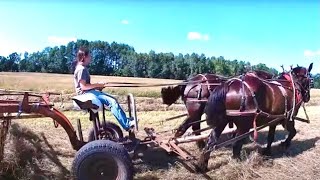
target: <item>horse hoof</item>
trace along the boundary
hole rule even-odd
[[[195,166],[195,169],[196,173],[204,173],[208,171],[208,169],[206,165],[204,164],[199,164]]]
[[[174,136],[176,138],[180,137],[185,133],[181,131],[177,131]]]
[[[267,156],[271,156],[271,150],[268,148],[264,148],[262,151],[262,155]]]
[[[232,159],[237,160],[235,161],[240,162],[241,160],[241,159],[240,155],[232,155]]]
[[[281,142],[280,145],[282,147],[285,149],[288,149],[290,145],[290,143],[288,143],[285,141],[283,142]]]
[[[206,145],[205,141],[201,140],[196,142],[197,146],[201,151]]]

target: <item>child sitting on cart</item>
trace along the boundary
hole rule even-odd
[[[77,95],[85,94],[89,93],[94,95],[95,96],[100,100],[103,105],[105,105],[110,108],[111,111],[122,127],[124,130],[128,131],[132,129],[134,124],[134,121],[127,118],[125,113],[118,103],[116,99],[109,94],[102,92],[102,89],[107,86],[105,85],[108,83],[91,83],[91,80],[88,68],[86,67],[90,64],[91,60],[91,56],[90,53],[88,49],[84,47],[80,47],[77,53],[75,70],[74,73],[74,84]]]

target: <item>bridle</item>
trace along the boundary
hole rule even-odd
[[[294,90],[298,91],[298,93],[300,93],[302,97],[303,100],[309,92],[312,87],[313,83],[313,79],[308,71],[304,74],[294,73],[294,72],[292,69],[289,73],[291,74],[293,85]],[[302,85],[302,81],[305,81],[305,77],[308,83],[308,86],[307,86],[303,84]]]

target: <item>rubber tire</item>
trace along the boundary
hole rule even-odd
[[[107,121],[106,123],[102,125],[103,129],[108,130],[112,130],[112,134],[116,136],[117,139],[122,139],[123,137],[123,133],[120,127],[116,124],[112,122]],[[88,137],[88,141],[90,142],[95,140],[94,135],[94,129],[92,128],[89,133]]]
[[[132,161],[128,153],[123,146],[115,142],[108,140],[97,140],[88,143],[81,148],[76,154],[75,158],[72,165],[72,171],[75,179],[80,180],[110,180],[114,179],[125,180],[133,180],[133,166]],[[94,172],[91,176],[89,171],[95,169],[100,169],[95,167],[95,165],[100,167],[104,167],[104,173],[105,173],[113,177],[96,177],[100,172]],[[111,169],[117,168],[116,172],[112,173]],[[103,166],[98,166],[100,164]]]

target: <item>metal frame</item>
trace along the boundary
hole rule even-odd
[[[134,97],[132,93],[129,93],[127,96],[128,107],[129,115],[130,118],[134,118],[133,119],[135,123],[135,133],[138,132],[139,128],[138,130],[138,121],[137,116],[136,103]]]
[[[0,100],[0,119],[5,119],[3,118],[10,119],[34,118],[41,117],[49,117],[53,119],[53,121],[60,125],[66,132],[68,136],[73,149],[78,150],[86,143],[78,139],[76,132],[67,117],[58,110],[54,108],[52,103],[49,102],[49,93],[42,95],[37,94],[33,94],[29,92],[21,92],[13,91],[16,93],[4,93],[0,94],[2,96],[6,95],[23,96],[23,101],[9,100]],[[29,101],[29,97],[37,97],[42,99],[39,102]],[[3,115],[7,113],[12,114],[16,114],[16,116],[11,116],[7,117]],[[22,113],[30,114],[32,115],[22,115]]]

